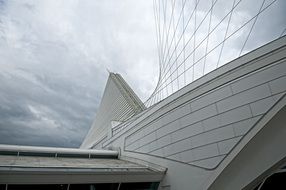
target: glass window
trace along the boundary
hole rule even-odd
[[[0,184],[0,190],[6,190],[6,184]]]
[[[100,184],[72,184],[70,185],[69,190],[116,190],[118,189],[118,185],[120,184],[116,183],[112,183],[106,184],[108,183],[104,183]]]
[[[260,190],[266,190],[271,189],[280,190],[284,190],[286,189],[286,185],[285,181],[286,177],[286,172],[276,173],[267,178],[261,187]]]
[[[67,185],[65,184],[43,184],[39,185],[8,185],[8,190],[52,190],[50,189],[57,190],[65,190],[67,189]]]
[[[158,188],[159,183],[155,182],[153,183],[147,182],[143,182],[145,183],[122,183],[120,187],[120,190],[157,190]]]
[[[156,183],[150,182],[145,182],[143,183],[121,183],[123,184],[115,183],[108,183],[88,184],[69,184],[71,185],[63,184],[36,184],[24,185],[26,184],[18,185],[8,185],[8,190],[59,190],[68,190],[66,189],[73,190],[118,190],[119,184],[120,186],[119,190],[157,190],[159,185],[159,182],[154,182]],[[1,185],[0,186],[0,190],[5,190],[5,184]]]

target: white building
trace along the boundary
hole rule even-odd
[[[80,149],[41,148],[37,147],[1,146],[0,167],[0,189],[151,189],[193,190],[210,189],[256,189],[262,185],[266,188],[275,183],[282,185],[281,179],[285,179],[286,151],[285,147],[286,141],[286,107],[286,37],[282,37],[251,52],[211,72],[150,107],[146,108],[120,75],[111,73],[109,77],[96,119]]]

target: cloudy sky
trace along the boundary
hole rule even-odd
[[[47,146],[78,147],[89,129],[95,116],[108,75],[107,68],[111,71],[120,73],[143,100],[152,92],[156,83],[156,77],[158,73],[152,1],[140,0],[126,0],[122,1],[112,0],[101,1],[87,0],[43,0],[39,1],[33,0],[0,0],[0,144],[14,144]]]
[[[154,89],[158,78],[159,69],[156,42],[156,31],[152,0],[0,0],[0,144],[11,144],[68,147],[79,147],[90,127],[96,114],[108,75],[107,69],[121,74],[143,101],[147,99]],[[235,4],[240,4],[234,9],[229,28],[228,34],[243,26],[245,22],[252,19],[250,23],[237,32],[224,45],[224,50],[220,61],[225,63],[237,57],[245,40],[251,29],[252,32],[244,49],[243,54],[286,33],[286,0],[232,0],[206,0],[202,1],[188,0],[184,14],[186,18],[191,15],[195,2],[200,2],[197,9],[196,21],[191,20],[190,23],[199,23],[205,16],[212,3],[216,3],[213,13],[207,20],[212,21],[211,25],[205,22],[195,34],[198,36],[190,44],[200,44],[199,38],[204,36],[209,28],[214,27]],[[225,19],[217,30],[212,33],[208,45],[210,49],[218,44],[226,37],[229,19]],[[186,78],[198,74],[202,75],[216,68],[218,56],[222,48],[217,48],[206,62],[206,72],[193,70],[191,74],[186,74]],[[159,2],[168,2],[158,10],[165,8],[170,19],[173,0],[166,1],[162,0]],[[174,17],[179,18],[183,0],[177,0]],[[197,29],[190,24],[185,33],[186,41]],[[178,47],[189,53],[193,51],[193,46],[189,45],[185,50],[182,40]],[[259,19],[253,19],[260,9],[266,7],[272,5],[259,15]],[[186,85],[185,78],[182,83],[175,81],[179,85],[178,89]],[[172,75],[171,70],[181,70],[176,67],[164,70]],[[186,63],[192,66],[196,58]],[[180,36],[183,31],[182,27],[176,35]],[[205,47],[201,46],[202,52],[206,52]],[[199,58],[199,48],[195,57]],[[161,83],[166,83],[171,79],[166,79]],[[174,57],[173,66],[178,59]],[[177,50],[177,46],[173,43],[174,49]],[[252,31],[252,23],[256,23]],[[196,77],[186,83],[192,82]],[[161,21],[161,29],[164,27]]]

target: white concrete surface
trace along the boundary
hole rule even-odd
[[[194,82],[145,111],[140,116],[132,118],[128,123],[119,125],[120,131],[102,142],[102,148],[120,147],[122,156],[154,163],[169,169],[161,185],[162,189],[166,188],[183,190],[196,189],[208,189],[214,183],[227,165],[231,164],[233,157],[240,155],[235,150],[244,142],[247,135],[252,133],[256,126],[263,126],[267,123],[261,121],[272,119],[268,114],[278,106],[283,107],[285,103],[281,101],[286,92],[286,36],[277,40],[225,65]],[[249,181],[245,180],[242,184],[246,186]],[[219,180],[229,180],[222,176]],[[213,189],[220,187],[214,185]],[[257,171],[257,176],[262,171]]]

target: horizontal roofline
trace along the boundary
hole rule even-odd
[[[116,158],[118,157],[118,153],[117,151],[109,150],[102,150],[88,149],[66,148],[48,147],[32,146],[12,145],[8,145],[0,144],[0,155],[6,155],[27,156],[34,156],[55,157],[62,157],[83,158]]]

